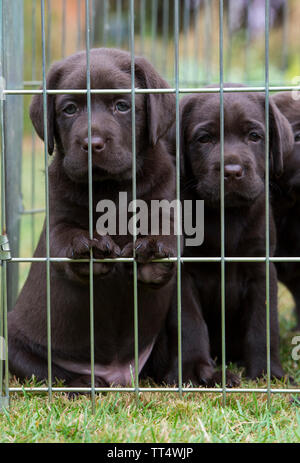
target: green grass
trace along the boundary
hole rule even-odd
[[[51,405],[46,395],[23,392],[11,395],[10,408],[0,416],[0,442],[190,442],[300,442],[300,400],[292,400],[291,395],[273,395],[270,410],[267,405],[266,394],[228,394],[226,407],[222,406],[222,394],[200,393],[185,393],[182,399],[175,393],[142,393],[138,404],[133,393],[110,393],[97,395],[95,416],[91,411],[91,403],[89,397],[83,396],[70,400],[65,393],[55,393]],[[292,344],[293,302],[290,295],[284,287],[279,286],[279,295],[281,342],[281,358],[286,372],[300,382],[299,363],[294,362],[291,357]],[[31,208],[31,184],[30,180],[31,164],[30,145],[28,139],[24,145],[23,174],[24,207]],[[36,207],[44,207],[43,160],[43,147],[39,144],[36,159]],[[21,231],[21,256],[32,256],[31,230],[31,217],[23,216]],[[40,215],[35,218],[35,241],[37,240],[44,216]],[[265,387],[266,383],[262,381],[256,383],[243,380],[242,387]],[[29,266],[21,265],[21,282],[24,282]],[[273,385],[279,388],[287,385],[278,381]],[[21,386],[12,379],[11,386]]]

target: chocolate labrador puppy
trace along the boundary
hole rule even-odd
[[[230,257],[264,257],[266,252],[265,243],[265,99],[262,94],[240,93],[224,94],[225,133],[224,148],[225,218],[225,256]],[[181,135],[183,163],[185,171],[185,197],[205,200],[205,237],[203,245],[198,247],[187,247],[185,251],[186,256],[203,257],[221,257],[220,184],[220,98],[218,94],[186,96],[181,102]],[[225,265],[226,341],[226,361],[237,361],[245,365],[247,377],[254,379],[263,375],[267,370],[266,331],[266,267],[264,262],[230,262]],[[208,327],[212,356],[220,360],[222,351],[221,340],[221,263],[186,263],[198,289],[199,304]],[[280,176],[283,169],[283,156],[292,149],[293,139],[289,124],[272,101],[270,107],[270,153],[271,175]],[[282,377],[284,373],[279,360],[279,341],[277,307],[277,280],[275,266],[270,263],[270,325],[271,347],[271,376]],[[275,228],[271,211],[270,216],[270,256],[274,255],[275,247]]]
[[[132,137],[131,94],[91,94],[91,135],[93,190],[93,220],[94,236],[90,240],[88,205],[88,122],[86,95],[73,94],[48,95],[48,150],[50,155],[55,151],[55,156],[49,168],[50,217],[50,257],[89,259],[91,249],[95,259],[133,256],[133,236],[127,231],[121,233],[119,229],[115,235],[97,233],[97,206],[103,198],[116,206],[117,215],[124,212],[119,201],[119,192],[127,194],[126,210],[132,198]],[[95,364],[96,387],[114,384],[126,385],[131,383],[131,368],[134,364],[134,325],[132,264],[95,262],[93,266],[94,286]],[[52,369],[53,379],[64,380],[68,386],[85,386],[90,384],[89,263],[51,262],[50,279]],[[159,233],[146,236],[139,233],[135,250],[138,265],[139,373],[152,376],[165,362],[160,355],[160,349],[154,348],[164,327],[174,294],[174,276],[177,267],[173,264],[148,263],[154,259],[177,255],[177,241],[175,235],[166,236]],[[173,162],[163,138],[175,118],[175,97],[170,94],[136,94],[136,106],[137,198],[146,202],[163,199],[171,201],[175,198],[175,179]],[[13,311],[8,316],[9,346],[9,366],[11,373],[22,379],[34,376],[39,380],[47,379],[47,307],[46,264],[35,261]],[[131,57],[129,53],[112,49],[93,49],[90,54],[91,70],[91,89],[127,89],[131,87]],[[86,89],[86,53],[80,52],[53,65],[47,77],[47,89]],[[136,88],[168,88],[167,84],[144,58],[136,58],[135,65]],[[32,100],[30,115],[38,135],[44,140],[42,95],[35,95]],[[46,232],[44,227],[34,257],[46,257]],[[205,375],[211,375],[211,368]]]
[[[274,185],[273,194],[273,206],[277,230],[277,245],[275,255],[279,257],[300,257],[300,186],[300,100],[294,100],[292,92],[284,92],[273,95],[272,99],[290,123],[294,134],[294,149],[286,158],[284,164],[284,173]],[[296,329],[300,331],[300,263],[276,263],[279,280],[283,282],[291,292],[295,300],[297,321]]]

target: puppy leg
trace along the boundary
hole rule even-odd
[[[37,346],[30,345],[14,337],[10,336],[8,342],[8,356],[9,370],[12,375],[16,376],[16,378],[22,381],[35,377],[38,382],[48,380],[48,365],[47,360],[38,350]],[[52,382],[53,384],[58,377],[60,381],[64,381],[67,383],[73,378],[74,374],[66,371],[52,363]]]
[[[256,267],[256,275],[249,284],[248,292],[245,299],[246,333],[244,343],[244,351],[246,367],[246,374],[251,379],[255,379],[262,376],[267,373],[267,356],[266,333],[266,305],[265,282],[265,268],[259,264]],[[271,376],[277,378],[281,378],[285,375],[280,362],[279,355],[279,333],[277,303],[277,280],[276,271],[274,265],[270,262],[270,349],[271,371]]]
[[[97,238],[90,239],[88,231],[76,228],[63,224],[55,226],[51,233],[50,240],[52,244],[51,249],[51,255],[58,257],[66,257],[72,259],[90,259],[90,249],[93,249],[93,257],[97,259],[114,258],[119,257],[121,252],[119,247],[115,244],[111,237],[98,235]],[[65,272],[69,279],[85,283],[89,281],[89,263],[54,263],[55,267],[60,271]],[[94,276],[99,278],[107,276],[114,268],[112,263],[94,263],[93,268],[94,272]]]
[[[187,384],[191,383],[195,386],[202,385],[209,385],[214,373],[214,363],[210,356],[208,332],[197,297],[196,289],[194,286],[191,276],[183,269],[182,276],[182,328],[181,332],[182,340],[182,377],[183,383]],[[152,367],[149,376],[151,376],[158,382],[164,382],[168,384],[178,384],[178,324],[177,299],[175,296],[163,331],[159,339],[154,348],[151,359]]]
[[[169,282],[176,272],[176,264],[173,262],[164,262],[160,263],[150,262],[153,260],[175,257],[177,253],[176,241],[176,237],[172,236],[150,236],[143,238],[138,238],[136,242],[135,251],[136,259],[138,263],[138,281],[150,285],[154,288],[159,288]],[[133,244],[129,242],[122,251],[122,256],[127,257],[132,257],[133,253]]]

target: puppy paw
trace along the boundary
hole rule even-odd
[[[109,236],[102,236],[92,239],[84,235],[74,237],[67,251],[67,257],[73,259],[90,259],[90,249],[93,249],[93,257],[96,259],[111,259],[119,257],[121,253],[120,249]],[[89,269],[90,271],[89,263],[71,263],[70,265],[71,271],[83,279],[89,279]],[[97,277],[103,277],[109,274],[113,269],[113,263],[102,263],[96,262],[93,266],[93,274]]]
[[[232,388],[237,387],[240,385],[241,381],[239,376],[227,370],[226,373],[226,387],[228,388]],[[213,375],[211,379],[209,384],[211,387],[220,386],[222,385],[222,371],[216,371]]]
[[[152,260],[168,258],[175,256],[174,247],[165,242],[158,237],[148,237],[146,238],[139,238],[135,244],[135,254],[138,264],[138,281],[154,287],[160,287],[169,282],[175,273],[176,269],[176,264],[172,262],[155,263],[151,262]],[[133,257],[133,244],[129,243],[124,248],[122,252],[122,256],[127,257]]]
[[[91,376],[89,375],[83,375],[76,378],[69,383],[68,386],[74,388],[90,388],[92,387],[91,380]],[[70,399],[74,399],[81,395],[88,395],[92,392],[88,391],[89,392],[81,391],[72,391],[68,393],[68,398]],[[109,387],[109,385],[101,378],[95,376],[95,387]]]

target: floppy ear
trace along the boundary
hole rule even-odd
[[[187,134],[187,128],[190,123],[190,115],[195,102],[195,98],[194,94],[189,96],[184,96],[180,102],[180,154],[181,172],[183,176],[187,175],[188,167],[189,167],[187,151],[187,142],[186,138]],[[174,145],[176,150],[176,138],[174,138]],[[176,136],[174,128],[174,137]]]
[[[175,96],[172,94],[161,93],[163,94],[146,94],[147,115],[149,136],[149,142],[151,146],[155,146],[159,139],[164,136],[175,120]],[[161,77],[150,63],[145,59],[141,57],[137,57],[135,61],[135,71],[137,79],[141,82],[142,88],[154,89],[169,88],[169,86],[165,80]]]
[[[37,94],[33,96],[30,107],[30,117],[34,127],[39,137],[44,141],[44,115],[43,94]],[[47,95],[47,122],[48,152],[51,156],[54,150],[55,132],[55,95]],[[47,81],[46,85],[47,89],[57,89],[59,80],[61,73],[61,63],[55,63],[51,68],[49,72],[47,77]]]
[[[286,157],[290,154],[293,149],[294,145],[294,138],[292,129],[290,124],[286,117],[281,113],[275,103],[270,99],[270,147],[271,151],[273,172],[276,177],[280,177],[283,172],[284,162]]]

